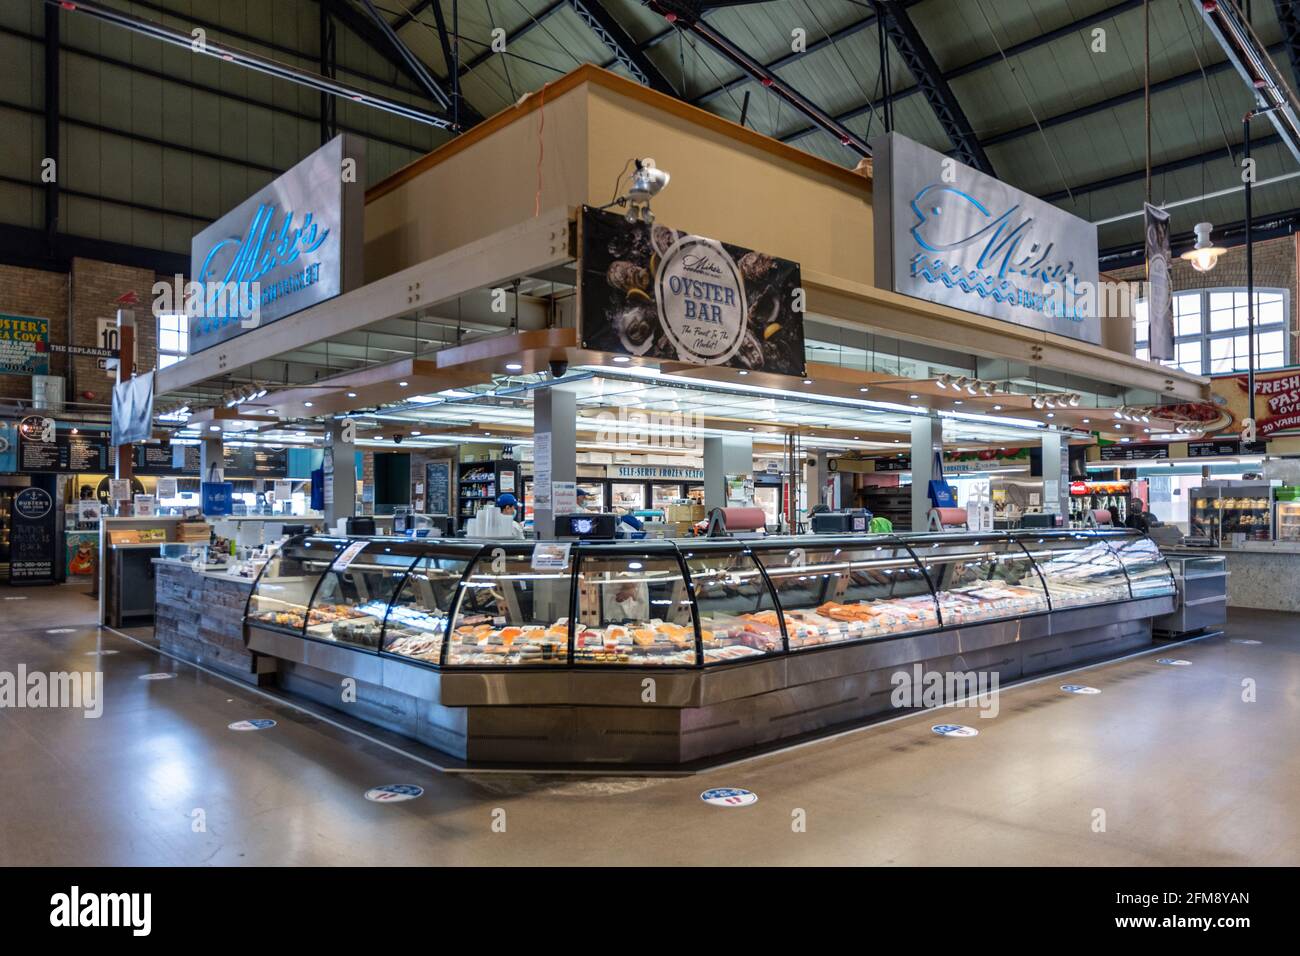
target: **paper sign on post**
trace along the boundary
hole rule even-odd
[[[534,547],[531,564],[532,570],[543,571],[562,571],[568,568],[572,542],[539,542]]]
[[[157,479],[156,496],[158,500],[162,500],[176,498],[178,494],[177,483],[177,479],[173,477],[161,477]]]
[[[131,499],[130,479],[110,479],[110,499],[114,501],[127,501]]]

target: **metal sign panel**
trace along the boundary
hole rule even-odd
[[[1094,225],[898,134],[891,133],[873,140],[876,285],[902,294],[1024,326],[1099,344],[1097,231]]]
[[[351,290],[361,284],[365,174],[365,141],[342,133],[192,238],[190,279],[203,285],[202,308],[190,316],[189,348],[192,354]]]

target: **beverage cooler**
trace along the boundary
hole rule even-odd
[[[1275,489],[1275,521],[1274,536],[1277,541],[1300,541],[1300,487],[1286,486]]]

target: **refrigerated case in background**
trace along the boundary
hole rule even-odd
[[[1275,506],[1274,537],[1279,541],[1300,541],[1300,487],[1284,486],[1276,489],[1274,498]]]
[[[575,542],[562,566],[535,562],[535,546],[527,543],[295,537],[261,570],[248,601],[244,628],[249,649],[275,658],[285,686],[309,695],[334,693],[321,671],[357,678],[360,715],[467,759],[679,763],[853,720],[889,704],[866,690],[889,671],[912,661],[993,668],[1005,679],[1149,643],[1151,617],[1173,610],[1174,579],[1154,543],[1135,532],[1060,532],[771,538],[758,541]],[[656,673],[655,700],[642,698],[642,674]]]
[[[610,510],[617,514],[622,514],[632,511],[638,511],[647,508],[646,484],[641,482],[609,482],[610,496]]]
[[[1227,481],[1218,483],[1206,483],[1191,490],[1189,504],[1189,536],[1206,538],[1216,546],[1231,545],[1235,540],[1267,541],[1272,539],[1273,525],[1273,486],[1265,482]]]

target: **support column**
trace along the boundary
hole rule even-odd
[[[213,437],[203,437],[200,447],[200,473],[202,483],[224,481],[224,441],[219,433]]]
[[[1043,501],[1043,512],[1067,516],[1068,522],[1069,508],[1069,476],[1068,443],[1060,432],[1050,431],[1043,433],[1041,441],[1042,455]]]
[[[942,452],[942,422],[939,418],[916,416],[911,420],[911,509],[912,531],[919,532],[928,530],[928,517],[931,506],[928,495],[929,481],[940,477],[934,467],[935,452]]]
[[[566,386],[556,386],[539,390],[535,393],[533,409],[534,419],[534,532],[538,539],[553,539],[555,535],[555,512],[552,485],[556,482],[576,482],[576,394]]]
[[[705,506],[707,510],[726,506],[726,475],[753,475],[753,439],[748,437],[705,437],[703,441],[703,461],[705,496]]]
[[[355,444],[344,439],[342,422],[332,422],[326,432],[324,465],[326,486],[324,510],[327,529],[331,529],[340,518],[356,516],[356,479]]]

